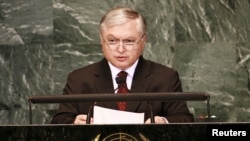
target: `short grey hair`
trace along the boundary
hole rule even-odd
[[[138,19],[138,27],[140,31],[144,34],[146,33],[146,22],[144,17],[142,16],[136,11],[130,8],[124,7],[117,7],[119,8],[115,8],[106,13],[102,18],[100,22],[100,32],[102,32],[105,27],[110,27],[120,25],[127,22],[129,20],[134,19]]]

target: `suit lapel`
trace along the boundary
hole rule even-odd
[[[142,55],[139,59],[139,61],[135,71],[134,76],[132,83],[131,92],[134,93],[139,93],[146,92],[147,88],[147,83],[144,83],[148,81],[146,80],[149,75],[149,67],[148,69],[146,61],[143,59]],[[141,105],[143,101],[139,102],[128,102],[128,110],[135,111],[137,111]]]
[[[94,76],[95,74],[94,84],[96,89],[96,93],[99,94],[104,94],[102,93],[109,94],[107,93],[113,94],[114,92],[113,84],[112,79],[111,72],[108,63],[106,59],[103,59],[96,68]],[[109,108],[116,109],[116,106],[115,102],[98,102],[98,104],[97,105]]]
[[[134,76],[132,84],[131,91],[136,93],[141,92],[146,92],[147,88],[147,78],[150,74],[149,72],[150,68],[147,64],[146,60],[141,57],[140,57],[139,61],[134,73]]]
[[[114,90],[112,81],[111,72],[107,62],[106,59],[103,59],[99,64],[97,68],[96,67],[96,72],[94,74],[95,76],[94,83],[96,90],[97,93],[113,93],[113,89]]]

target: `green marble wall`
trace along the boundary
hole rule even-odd
[[[179,71],[183,86],[184,91],[207,92],[211,94],[211,114],[218,116],[221,122],[246,122],[250,121],[250,92],[249,76],[250,66],[249,60],[250,52],[250,0],[0,0],[0,114],[0,124],[4,125],[13,124],[29,124],[29,116],[28,97],[32,95],[54,95],[61,94],[64,86],[67,75],[71,70],[88,65],[101,59],[102,55],[99,42],[98,31],[99,20],[104,13],[112,7],[125,5],[137,9],[140,13],[146,17],[148,25],[148,40],[144,54],[145,58],[149,59],[174,68]],[[33,123],[43,124],[49,123],[51,116],[58,105],[56,104],[33,105]],[[205,113],[206,102],[188,102],[190,109],[197,117]]]

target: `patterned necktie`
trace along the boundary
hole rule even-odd
[[[126,82],[127,72],[123,71],[119,72],[116,78],[116,81],[118,85],[118,89],[117,93],[120,94],[129,93],[129,91],[127,87]],[[117,102],[117,106],[119,110],[123,110],[123,112],[126,108],[127,104],[126,102]]]

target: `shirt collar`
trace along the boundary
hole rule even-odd
[[[133,77],[135,70],[136,67],[138,63],[138,58],[133,65],[123,71],[126,71],[128,73],[128,77],[134,78]],[[122,71],[122,70],[114,66],[108,61],[109,66],[111,70],[112,78],[115,79],[117,74],[121,71]]]

